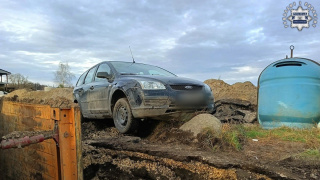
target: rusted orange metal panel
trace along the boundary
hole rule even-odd
[[[59,121],[60,119],[60,109],[58,108],[51,108],[50,114],[51,118],[51,119]]]
[[[3,103],[0,107],[0,136],[4,135],[14,131],[53,130],[57,125],[58,129],[58,137],[59,145],[57,148],[56,143],[53,139],[47,140],[41,143],[31,145],[23,149],[18,149],[0,150],[0,172],[6,172],[2,175],[7,179],[60,179],[67,180],[78,179],[82,180],[82,162],[81,139],[81,131],[80,112],[78,108],[64,109],[55,108],[45,105],[37,105],[3,101]]]
[[[2,175],[2,179],[59,179],[57,148],[54,140],[50,139],[38,144],[34,144],[21,149],[16,149],[0,150],[0,171]],[[15,102],[3,101],[0,116],[0,135],[2,136],[10,133],[13,131],[25,131],[48,130],[53,130],[55,121],[51,119],[51,107],[46,105],[36,105],[17,103]]]

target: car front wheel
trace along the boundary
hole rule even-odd
[[[138,127],[138,120],[133,117],[130,106],[126,98],[120,98],[116,103],[113,110],[113,117],[114,123],[119,132],[124,133],[133,133]]]

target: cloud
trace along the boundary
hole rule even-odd
[[[0,7],[1,14],[0,27],[0,67],[14,73],[19,73],[29,76],[30,80],[47,84],[53,84],[53,74],[59,62],[68,62],[73,73],[79,76],[86,70],[99,62],[107,60],[131,61],[130,45],[136,61],[156,65],[180,75],[202,80],[213,78],[220,78],[230,83],[249,80],[256,84],[258,76],[261,70],[272,62],[283,58],[290,53],[289,48],[291,44],[295,45],[294,55],[317,60],[320,42],[316,37],[320,37],[319,27],[306,29],[300,32],[296,29],[284,28],[282,21],[283,10],[292,2],[280,1],[217,1],[205,0],[200,2],[192,0],[158,1],[112,1],[47,1],[43,3],[36,1],[9,1],[3,0]],[[309,1],[316,9],[320,8],[317,1]]]

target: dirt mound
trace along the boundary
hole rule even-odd
[[[49,91],[34,91],[23,89],[17,90],[12,92],[7,95],[6,94],[5,100],[11,101],[15,101],[19,102],[37,104],[42,104],[49,105],[53,107],[66,108],[77,106],[77,104],[73,103],[73,89],[69,88],[56,88]]]
[[[118,137],[123,136],[114,126],[112,119],[106,119],[104,120],[88,120],[84,121],[81,123],[82,133],[82,140],[95,139],[97,139],[109,137]]]
[[[237,83],[230,85],[221,80],[210,79],[203,82],[210,86],[213,92],[215,100],[215,111],[214,116],[221,120],[222,122],[233,123],[252,123],[256,122],[257,98],[257,88],[251,82]]]
[[[221,80],[211,79],[210,79],[203,82],[210,86],[213,92],[215,100],[216,101],[224,99],[238,99],[248,101],[252,104],[257,105],[257,87],[252,84],[253,83],[246,81],[248,82],[241,83],[239,82],[232,85],[230,85]]]

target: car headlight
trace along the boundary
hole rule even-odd
[[[161,83],[156,81],[139,81],[139,82],[141,85],[142,89],[151,90],[157,90],[166,89],[164,85],[164,84]]]
[[[205,91],[208,92],[212,92],[211,88],[206,84],[205,85]]]

